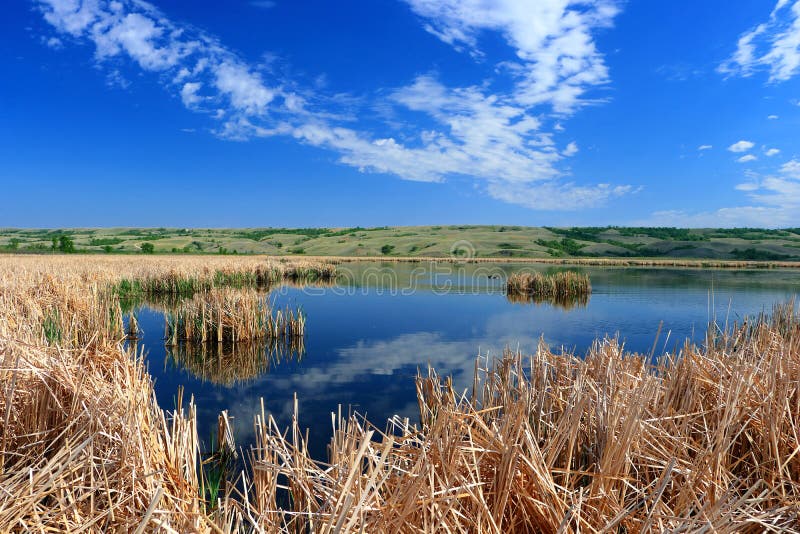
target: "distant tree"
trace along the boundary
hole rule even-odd
[[[8,249],[12,251],[18,250],[21,240],[18,238],[11,238],[7,246]]]
[[[144,242],[141,246],[141,252],[145,254],[152,254],[155,252],[155,248],[153,244],[148,242]]]
[[[382,254],[386,255],[391,254],[395,247],[392,245],[386,244],[380,248]]]
[[[104,245],[103,248],[104,252],[107,253],[112,253],[113,251],[113,247],[110,245]]]
[[[74,253],[75,251],[74,241],[68,236],[63,235],[58,238],[58,250],[63,253]]]

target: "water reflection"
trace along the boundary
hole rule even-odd
[[[230,387],[251,381],[269,372],[271,368],[284,362],[300,362],[305,352],[303,337],[288,338],[274,339],[264,342],[212,343],[180,343],[166,347],[165,372],[169,372],[170,368],[186,370],[193,376],[204,382]]]
[[[219,410],[230,410],[239,444],[246,445],[251,436],[252,416],[259,410],[260,397],[281,426],[290,423],[296,393],[303,427],[309,427],[313,453],[323,459],[331,428],[330,414],[340,406],[364,413],[377,424],[396,414],[416,419],[418,411],[413,379],[418,370],[433,364],[443,375],[451,375],[456,389],[470,388],[477,354],[499,355],[506,346],[531,354],[542,340],[556,350],[584,352],[596,338],[617,333],[629,350],[650,353],[660,324],[664,323],[657,351],[674,350],[687,338],[703,343],[708,322],[714,318],[733,321],[772,308],[773,303],[786,301],[800,288],[800,271],[714,271],[634,268],[580,268],[592,278],[592,298],[575,302],[541,302],[506,298],[505,281],[508,274],[522,270],[554,271],[555,267],[523,265],[464,266],[462,270],[422,269],[417,264],[345,264],[350,273],[333,286],[282,286],[269,289],[269,300],[277,307],[301,308],[308,319],[302,348],[274,353],[265,344],[204,349],[169,350],[164,344],[164,313],[175,306],[175,302],[151,302],[137,314],[151,373],[156,380],[156,394],[162,407],[171,408],[179,385],[197,400],[199,432],[204,438],[214,431]]]
[[[582,295],[562,296],[546,297],[538,295],[515,292],[507,292],[506,297],[508,301],[514,304],[518,304],[529,305],[533,304],[538,305],[551,305],[566,310],[570,310],[576,307],[584,307],[588,306],[590,295],[586,294]]]

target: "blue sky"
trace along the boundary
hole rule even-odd
[[[19,0],[11,3],[0,23],[3,77],[0,87],[0,180],[4,196],[0,226],[355,226],[442,224],[745,226],[800,227],[800,0],[744,1],[555,0],[185,1],[173,0]]]

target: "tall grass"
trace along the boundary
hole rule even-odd
[[[193,403],[185,410],[179,395],[176,411],[166,414],[157,405],[151,379],[140,356],[124,349],[123,313],[118,298],[107,289],[122,279],[138,280],[176,269],[199,280],[220,269],[240,269],[266,262],[262,259],[209,259],[181,262],[166,258],[123,258],[25,257],[3,256],[0,263],[0,531],[108,531],[141,532],[157,530],[187,532],[235,531],[242,527],[241,505],[233,499],[234,485],[225,483],[214,494],[217,502],[209,512],[208,493],[201,493],[204,474]],[[294,270],[293,264],[285,264],[279,269]]]
[[[588,275],[571,271],[565,271],[552,274],[530,273],[512,273],[507,280],[507,294],[527,296],[556,301],[566,301],[578,298],[587,298],[591,291],[591,284]]]
[[[135,273],[133,278],[124,277],[115,282],[112,289],[115,294],[123,298],[158,295],[175,295],[190,296],[195,293],[223,287],[231,287],[244,288],[270,285],[284,281],[299,282],[328,281],[335,278],[336,268],[332,263],[316,262],[277,262],[272,261],[259,263],[245,262],[238,262],[228,266],[220,266],[214,269],[208,268],[199,271],[182,268],[161,269],[142,273]]]
[[[628,353],[615,340],[599,340],[585,356],[552,353],[544,344],[530,357],[508,351],[499,361],[478,361],[472,390],[456,392],[450,379],[432,369],[416,378],[420,424],[394,418],[383,432],[360,417],[335,415],[327,462],[312,459],[297,411],[290,429],[281,429],[263,408],[254,420],[255,444],[250,449],[244,478],[235,475],[229,461],[234,447],[228,418],[221,417],[217,445],[204,457],[191,401],[186,409],[179,393],[175,412],[160,410],[141,356],[124,350],[122,315],[104,293],[109,284],[142,269],[132,261],[0,258],[0,531],[331,532],[739,532],[800,532],[800,317],[792,304],[728,330],[713,328],[704,347],[688,345],[659,359]],[[145,269],[160,270],[167,264],[153,261]]]
[[[266,297],[253,290],[214,289],[197,295],[181,304],[175,311],[165,313],[165,335],[166,343],[173,346],[182,343],[229,343],[278,339],[302,338],[305,330],[305,316],[301,311],[288,308],[281,310],[273,310]]]
[[[721,334],[716,344],[703,348],[686,345],[679,354],[665,355],[654,364],[649,356],[627,354],[615,340],[598,341],[584,358],[551,352],[545,345],[529,358],[510,351],[486,368],[476,370],[474,387],[465,394],[454,390],[451,381],[431,370],[417,379],[421,427],[394,418],[384,433],[357,417],[336,417],[327,463],[314,462],[307,453],[307,441],[296,422],[287,434],[264,412],[256,420],[257,445],[251,450],[254,518],[270,531],[457,532],[800,532],[800,321],[795,310],[783,308],[774,317]],[[279,490],[286,487],[293,497],[289,506],[279,506]]]

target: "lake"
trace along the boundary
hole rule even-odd
[[[505,296],[505,276],[516,271],[556,272],[567,268],[527,264],[453,264],[360,262],[340,264],[339,282],[334,286],[276,287],[264,293],[277,307],[300,307],[308,318],[303,347],[235,347],[247,360],[247,350],[272,354],[258,367],[238,370],[198,364],[198,354],[176,354],[164,348],[164,317],[157,307],[140,307],[137,314],[143,334],[138,345],[144,349],[161,408],[172,409],[179,385],[185,388],[184,398],[194,396],[198,409],[198,427],[204,440],[215,430],[218,413],[226,408],[233,417],[238,444],[247,446],[252,434],[253,415],[260,411],[260,399],[282,426],[290,424],[295,392],[298,398],[301,427],[309,427],[313,454],[322,459],[331,433],[331,411],[351,409],[365,415],[380,428],[394,413],[416,420],[417,410],[414,376],[430,364],[443,375],[451,374],[458,389],[471,386],[476,356],[497,356],[507,347],[531,354],[542,339],[553,348],[584,353],[596,339],[617,334],[628,350],[650,354],[663,321],[656,352],[676,351],[687,338],[702,344],[709,321],[715,318],[721,326],[771,309],[774,304],[789,301],[800,289],[800,270],[721,270],[595,267],[572,268],[590,275],[593,291],[587,303],[514,302]]]

